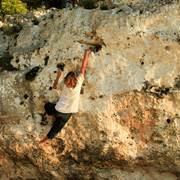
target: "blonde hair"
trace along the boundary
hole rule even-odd
[[[64,79],[64,81],[67,87],[70,88],[75,88],[77,84],[77,82],[76,73],[72,71],[68,73]]]

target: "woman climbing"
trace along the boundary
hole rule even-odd
[[[77,76],[75,72],[72,71],[67,74],[62,83],[58,83],[59,79],[62,75],[62,71],[60,69],[57,73],[57,76],[55,80],[53,85],[53,89],[62,89],[59,101],[55,104],[49,103],[45,104],[45,109],[48,115],[52,116],[52,118],[54,121],[53,125],[48,133],[44,138],[44,139],[39,142],[39,146],[40,146],[49,139],[53,139],[64,126],[66,123],[70,118],[72,114],[78,112],[78,108],[80,95],[81,87],[84,80],[84,76],[86,67],[88,60],[88,56],[91,51],[92,50],[86,50],[85,52],[83,61],[79,76]]]

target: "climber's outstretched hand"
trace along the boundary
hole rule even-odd
[[[87,55],[91,53],[93,51],[90,49],[86,50],[85,49],[85,54],[87,54]]]
[[[63,72],[61,72],[63,71],[59,69],[57,72],[57,76],[53,84],[53,89],[57,89],[57,86],[59,79]]]
[[[84,75],[86,67],[88,60],[88,56],[91,52],[93,50],[87,49],[89,50],[86,50],[84,54],[84,58],[82,63],[82,67],[81,68],[80,73]]]

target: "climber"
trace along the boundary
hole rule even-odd
[[[51,139],[52,140],[63,127],[70,118],[72,114],[78,112],[78,108],[80,93],[81,88],[84,77],[86,67],[88,59],[88,56],[91,51],[92,50],[86,50],[84,54],[84,58],[82,64],[82,65],[79,76],[77,76],[75,72],[72,71],[68,73],[64,79],[64,81],[60,83],[58,83],[59,79],[62,74],[62,70],[58,70],[56,79],[55,80],[53,84],[53,89],[62,89],[59,101],[55,104],[50,103],[46,103],[44,107],[46,111],[47,114],[51,116],[53,121],[54,121],[53,125],[48,133],[44,138],[44,139],[39,142],[39,146],[40,146],[49,139]]]

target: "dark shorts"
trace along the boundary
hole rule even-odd
[[[49,115],[53,115],[57,118],[56,119],[53,125],[47,135],[47,136],[49,139],[53,139],[64,126],[66,123],[70,118],[72,114],[73,113],[63,113],[59,112],[55,109],[55,105],[57,104],[50,103],[46,103],[44,107],[46,111],[47,114]]]

